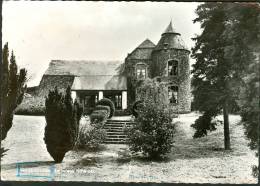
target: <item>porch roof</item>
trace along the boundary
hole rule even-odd
[[[114,76],[108,75],[88,75],[86,76],[79,76],[74,78],[74,81],[72,86],[72,90],[127,90],[127,80],[125,76],[121,75],[112,75]]]

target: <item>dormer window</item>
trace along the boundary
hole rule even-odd
[[[178,74],[178,61],[174,60],[170,60],[172,61],[168,61],[168,76],[177,76]]]
[[[137,64],[136,67],[136,75],[137,79],[143,79],[147,77],[147,69],[145,64]]]
[[[164,46],[164,50],[167,51],[169,43],[168,45],[168,43],[164,43],[163,46]]]

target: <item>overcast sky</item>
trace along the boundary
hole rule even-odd
[[[28,71],[30,79],[28,86],[38,85],[41,77],[47,68],[49,63],[53,59],[68,59],[81,60],[85,59],[102,60],[124,60],[126,56],[144,40],[148,38],[156,44],[160,38],[161,34],[167,27],[171,19],[176,30],[180,32],[187,46],[191,48],[194,44],[191,39],[195,34],[200,32],[200,24],[193,24],[192,20],[196,17],[195,12],[198,3],[157,2],[66,2],[58,1],[52,2],[48,1],[40,2],[4,1],[2,14],[3,16],[3,26],[2,30],[3,44],[8,41],[10,50],[14,50],[19,67],[25,67]]]

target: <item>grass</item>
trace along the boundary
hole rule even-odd
[[[249,149],[247,140],[244,135],[243,127],[240,123],[240,117],[234,115],[230,117],[230,129],[232,150],[226,151],[223,144],[223,125],[217,126],[217,130],[204,137],[196,139],[191,138],[194,132],[190,125],[194,122],[198,115],[194,113],[184,114],[174,120],[177,126],[177,131],[175,135],[175,142],[171,153],[168,154],[168,158],[158,161],[151,161],[147,158],[143,158],[141,153],[131,154],[127,145],[105,145],[103,150],[95,152],[88,152],[80,150],[68,152],[61,164],[55,164],[56,173],[55,180],[60,181],[67,181],[130,182],[151,182],[192,183],[257,183],[257,179],[252,176],[252,166],[257,164],[257,159],[254,152]],[[19,178],[15,177],[15,162],[28,161],[48,162],[53,161],[46,149],[43,139],[45,122],[44,117],[22,116],[15,116],[14,125],[10,131],[7,138],[3,143],[3,147],[10,149],[3,158],[1,175],[3,180],[33,180],[29,178]],[[45,168],[44,163],[40,163],[37,168]],[[221,115],[218,119],[222,119]]]

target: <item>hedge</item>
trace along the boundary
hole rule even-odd
[[[99,100],[96,105],[97,105],[109,106],[110,107],[110,111],[109,118],[110,118],[114,115],[115,109],[114,103],[109,99],[108,98],[104,98],[100,100]]]

